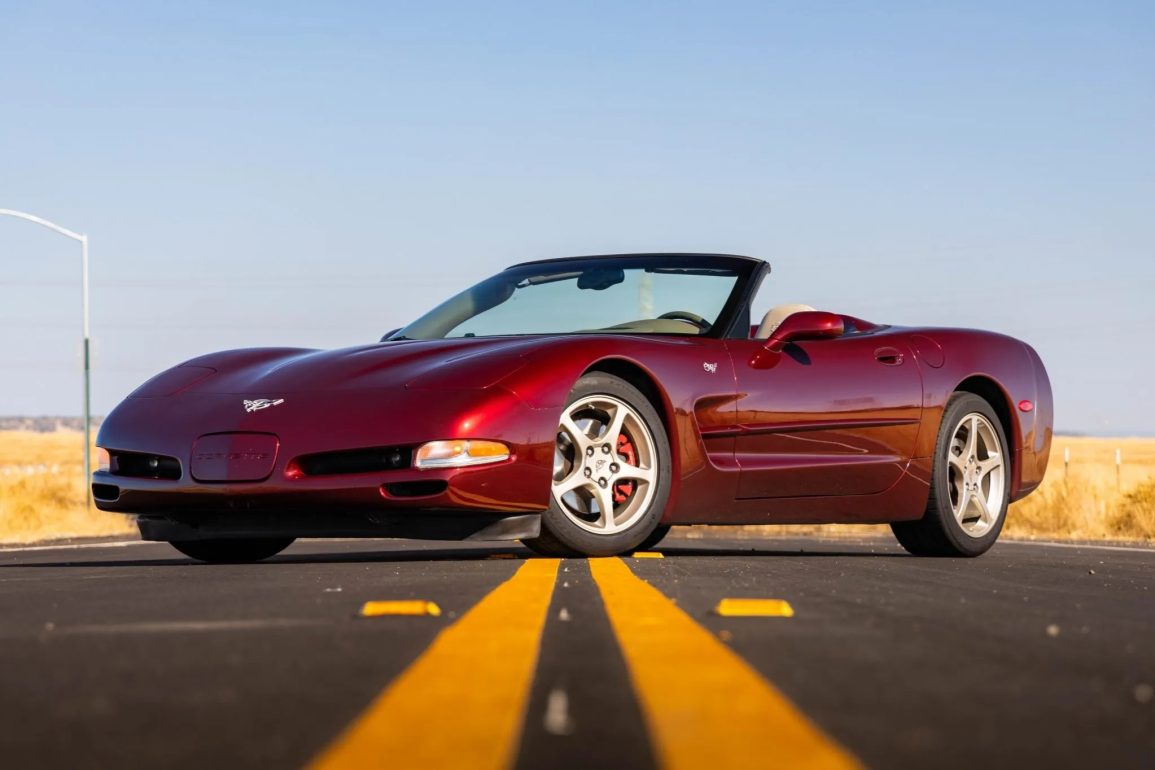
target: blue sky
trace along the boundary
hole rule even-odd
[[[460,288],[511,263],[537,257],[630,250],[726,251],[762,256],[775,266],[759,306],[796,301],[889,323],[975,326],[1018,335],[1038,348],[1055,382],[1058,429],[1103,434],[1155,434],[1151,329],[1155,322],[1155,11],[1151,3],[526,3],[119,3],[4,0],[0,34],[0,207],[29,210],[92,236],[95,410],[102,414],[154,371],[212,349],[271,344],[334,347],[374,340]],[[0,415],[79,413],[78,258],[75,244],[24,222],[0,218]]]

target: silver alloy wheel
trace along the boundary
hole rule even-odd
[[[997,432],[989,420],[977,411],[963,416],[956,427],[948,449],[949,472],[948,477],[950,499],[954,516],[965,534],[975,539],[987,534],[997,523],[1002,513],[1006,476],[1004,456]]]
[[[599,535],[611,535],[627,529],[646,513],[654,496],[658,478],[658,457],[652,434],[642,418],[625,402],[609,395],[593,395],[578,400],[567,407],[560,421],[556,440],[552,492],[555,502],[572,522],[583,529]]]

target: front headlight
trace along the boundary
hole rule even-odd
[[[97,471],[106,473],[110,471],[111,464],[111,460],[109,451],[102,447],[97,447]]]
[[[415,468],[424,469],[474,466],[504,461],[512,455],[508,446],[501,442],[481,440],[448,440],[430,442],[423,445],[418,449],[415,458]]]

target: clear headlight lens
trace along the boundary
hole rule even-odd
[[[102,472],[109,472],[111,465],[111,459],[109,451],[101,447],[97,447],[97,471]]]
[[[511,455],[509,447],[501,442],[481,440],[448,440],[425,443],[416,451],[415,466],[420,469],[473,466],[498,462],[508,459]]]

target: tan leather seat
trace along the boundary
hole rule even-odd
[[[795,313],[805,311],[812,311],[816,308],[803,304],[782,304],[773,307],[766,313],[755,335],[755,339],[767,339],[773,332],[786,318]]]

